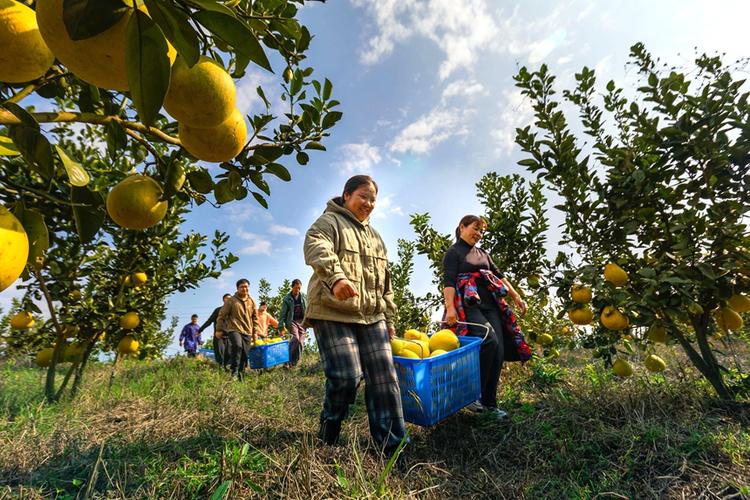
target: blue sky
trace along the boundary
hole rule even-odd
[[[330,0],[325,4],[311,2],[301,12],[301,20],[314,35],[308,57],[317,78],[329,77],[344,115],[326,142],[328,152],[314,152],[305,168],[288,161],[293,178],[290,183],[272,179],[268,211],[249,199],[216,209],[204,204],[192,213],[184,228],[211,234],[216,228],[231,234],[229,247],[241,259],[221,279],[204,282],[200,289],[171,297],[168,314],[179,316],[180,326],[188,321],[192,312],[207,317],[225,292],[233,292],[236,279],[246,276],[251,282],[251,295],[256,293],[258,280],[264,276],[275,288],[286,278],[301,278],[305,284],[312,272],[304,263],[302,248],[304,233],[331,197],[339,194],[347,177],[357,173],[369,173],[381,188],[372,221],[395,258],[397,238],[414,238],[408,222],[410,213],[429,212],[438,231],[451,232],[463,214],[481,211],[473,187],[485,172],[526,173],[516,163],[522,156],[513,141],[515,128],[531,123],[530,109],[515,89],[512,77],[522,65],[534,69],[545,62],[558,77],[558,90],[572,87],[573,75],[585,65],[596,69],[602,87],[610,78],[625,86],[634,81],[633,71],[625,68],[629,47],[640,40],[654,56],[675,65],[690,66],[696,46],[700,52],[726,52],[725,62],[748,55],[750,3],[743,1],[593,1],[587,0],[510,2],[495,0]],[[239,109],[249,114],[262,110],[254,89],[260,82],[272,99],[278,100],[278,90],[273,90],[274,75],[254,69],[237,83]],[[431,278],[425,259],[417,257],[412,289],[418,294],[427,292]],[[556,241],[555,228],[561,217],[550,211],[552,229],[549,240]],[[8,304],[12,293],[4,292],[0,305]],[[568,118],[575,123],[575,112],[569,111]],[[178,349],[175,341],[168,353]]]

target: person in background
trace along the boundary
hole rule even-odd
[[[259,330],[257,309],[254,301],[249,294],[249,281],[243,278],[236,282],[237,292],[225,302],[218,314],[217,325],[217,333],[228,335],[230,346],[230,365],[232,376],[242,381],[244,375],[244,370],[248,363],[248,355],[252,345],[256,340]]]
[[[290,365],[295,366],[299,363],[303,351],[306,333],[306,328],[303,327],[303,322],[307,306],[307,299],[305,294],[301,292],[302,282],[298,279],[293,279],[291,290],[283,299],[280,317],[282,323],[283,329],[289,333],[291,337],[289,343],[289,351]]]
[[[484,337],[480,350],[480,372],[481,400],[471,404],[467,407],[474,412],[482,412],[499,419],[508,415],[498,408],[497,393],[503,361],[525,361],[531,358],[531,352],[516,321],[515,314],[505,299],[506,295],[512,299],[517,310],[523,315],[526,310],[526,304],[495,264],[488,252],[477,246],[488,224],[483,218],[473,215],[466,215],[460,221],[455,231],[456,241],[447,251],[443,260],[444,287],[443,292],[445,303],[444,321],[450,326],[455,326],[456,334]],[[475,323],[489,328],[472,325],[457,324],[457,321]]]
[[[208,327],[213,324],[214,326],[213,343],[214,357],[217,364],[224,369],[228,369],[229,365],[229,343],[228,338],[220,334],[217,330],[219,329],[216,323],[218,318],[219,311],[221,310],[222,306],[218,306],[212,313],[203,325],[199,329],[199,333],[201,333]],[[226,303],[231,296],[231,294],[227,293],[222,296],[223,303]]]
[[[198,349],[202,343],[198,323],[198,315],[194,313],[191,317],[191,322],[185,325],[183,328],[179,338],[179,345],[183,347],[188,357],[195,357]]]
[[[277,320],[267,312],[267,305],[265,301],[261,302],[260,303],[258,311],[258,322],[260,327],[258,335],[260,338],[264,339],[268,337],[268,325],[278,329],[279,324]]]
[[[408,442],[397,375],[393,360],[390,339],[395,333],[396,306],[394,302],[386,247],[380,235],[370,224],[370,215],[374,209],[379,187],[371,177],[357,174],[346,182],[342,195],[329,200],[325,211],[307,231],[304,244],[305,261],[314,271],[308,287],[309,302],[303,326],[312,326],[318,345],[326,379],[325,394],[320,420],[319,438],[326,444],[335,444],[339,437],[342,421],[348,416],[349,406],[355,402],[357,390],[363,376],[365,381],[365,396],[370,433],[374,441],[387,456],[395,453],[401,443]],[[396,460],[399,467],[405,462],[400,453]]]

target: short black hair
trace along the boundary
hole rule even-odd
[[[368,175],[355,175],[346,181],[342,195],[342,201],[345,194],[351,194],[361,186],[365,184],[372,184],[377,194],[378,191],[378,187],[376,182]]]
[[[226,293],[222,296],[222,300],[228,297],[230,297],[233,295],[229,293]]]
[[[238,287],[243,284],[247,284],[249,287],[249,280],[242,278],[243,279],[239,279],[236,283],[236,288],[240,288]]]
[[[292,287],[296,285],[297,284],[301,285],[302,283],[300,279],[294,279],[291,284]]]
[[[259,305],[260,306],[267,305],[265,301],[261,301]]]
[[[191,319],[194,318],[198,318],[198,315],[196,314],[192,314]]]

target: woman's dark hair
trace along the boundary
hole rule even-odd
[[[261,301],[259,305],[259,306],[263,306],[268,304],[264,301]]]
[[[292,287],[298,284],[301,285],[302,285],[302,283],[300,279],[294,279],[291,283],[291,285]]]
[[[460,238],[460,226],[468,227],[476,222],[480,222],[480,223],[486,230],[487,224],[485,219],[481,217],[474,215],[465,215],[460,221],[455,231],[456,238],[457,242]]]
[[[375,189],[376,193],[378,192],[378,185],[370,176],[366,175],[355,175],[346,181],[342,195],[342,201],[345,194],[351,194],[361,186],[368,183],[371,183]]]

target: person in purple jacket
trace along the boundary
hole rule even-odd
[[[195,357],[198,349],[202,343],[201,339],[200,328],[198,324],[198,315],[194,313],[191,317],[191,322],[185,325],[183,328],[179,338],[179,343],[181,347],[183,347],[188,357]]]

